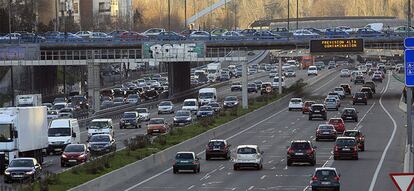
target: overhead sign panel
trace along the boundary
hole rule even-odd
[[[364,43],[363,39],[320,39],[316,40],[311,40],[310,43],[310,53],[360,53],[364,52]]]
[[[182,59],[203,58],[205,55],[205,47],[204,43],[200,42],[184,43],[163,43],[149,42],[143,44],[143,58],[150,59]]]

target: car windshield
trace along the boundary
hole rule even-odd
[[[136,116],[136,114],[134,113],[124,113],[123,116],[123,118],[135,118]]]
[[[201,111],[212,111],[213,110],[212,107],[207,107],[209,106],[205,107],[201,107],[200,110]]]
[[[214,97],[214,93],[210,92],[204,92],[206,93],[201,93],[199,94],[199,98],[204,99],[210,99]]]
[[[194,101],[185,101],[183,105],[186,106],[195,106],[196,104],[196,102]]]
[[[291,148],[296,149],[305,150],[310,148],[310,144],[306,142],[293,142],[291,146]]]
[[[163,124],[164,122],[164,120],[162,119],[151,119],[149,123],[150,124]]]
[[[115,102],[123,102],[125,100],[122,98],[116,98],[112,101]]]
[[[365,93],[356,93],[355,96],[358,97],[364,97],[365,95]]]
[[[225,145],[223,141],[212,141],[210,142],[209,142],[208,146],[211,147],[224,147]]]
[[[344,146],[351,146],[355,145],[355,140],[353,139],[337,139],[336,142],[337,145]]]
[[[312,109],[315,110],[322,110],[323,108],[323,106],[312,106]]]
[[[89,141],[92,142],[109,142],[110,140],[109,136],[99,135],[95,135],[91,137]]]
[[[330,118],[329,123],[340,123],[343,121],[340,119],[331,119]]]
[[[310,106],[316,102],[305,102],[305,106]]]
[[[147,113],[147,110],[144,108],[140,108],[135,110],[139,113]]]
[[[52,110],[60,110],[66,107],[64,106],[66,105],[60,104],[56,104],[58,105],[53,105],[52,108]]]
[[[191,153],[179,153],[176,155],[176,159],[180,159],[189,160],[194,159],[193,154]]]
[[[237,97],[230,96],[232,97],[227,97],[226,96],[225,101],[237,101]]]
[[[297,99],[293,99],[289,102],[297,104],[303,102],[301,100]]]
[[[217,103],[211,103],[209,104],[208,105],[208,106],[215,107],[219,107],[219,104]]]
[[[330,125],[320,125],[318,128],[321,130],[332,130],[334,127]]]
[[[341,88],[335,88],[334,91],[343,91],[343,89]]]
[[[129,94],[128,99],[138,99],[140,97],[137,95],[130,95]]]
[[[9,166],[10,167],[33,167],[34,165],[34,164],[33,160],[29,159],[15,159],[17,160],[12,160]]]
[[[51,137],[55,137],[70,136],[71,134],[71,129],[69,128],[49,128],[48,132],[48,136]]]
[[[240,148],[237,150],[237,154],[255,154],[257,153],[255,148],[245,147],[244,148]]]
[[[248,87],[252,87],[255,88],[257,86],[254,84],[248,84]]]
[[[343,113],[347,114],[351,114],[355,113],[355,110],[349,109],[343,111],[345,112]]]
[[[336,175],[335,171],[331,170],[318,170],[317,172],[316,170],[315,176],[319,179],[325,179],[329,178],[336,177]]]
[[[336,102],[336,99],[332,99],[328,98],[330,99],[327,99],[324,101],[329,103],[330,102]]]
[[[69,144],[71,145],[66,146],[64,152],[83,152],[85,151],[85,147],[82,145],[73,145]]]
[[[345,131],[344,134],[344,136],[351,137],[356,137],[358,133],[357,131]]]
[[[90,124],[89,130],[90,129],[98,129],[109,128],[109,126],[108,122],[104,121],[92,121]]]
[[[176,116],[190,116],[190,113],[187,111],[177,111],[176,114]]]

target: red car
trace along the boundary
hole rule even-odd
[[[149,37],[145,35],[138,33],[139,32],[127,31],[129,32],[125,32],[121,33],[120,37],[121,41],[129,41],[144,40],[149,39]]]
[[[163,134],[168,132],[169,130],[169,126],[165,120],[163,119],[165,118],[154,118],[150,119],[150,120],[148,124],[147,133],[147,134],[151,135],[156,134]]]
[[[315,104],[315,101],[305,101],[303,105],[302,112],[304,114],[309,112],[310,110],[310,106],[313,104]]]
[[[76,165],[87,161],[89,157],[89,152],[85,144],[70,144],[66,146],[61,156],[61,166],[64,167],[68,165]]]
[[[339,133],[343,133],[346,129],[345,128],[345,124],[342,118],[333,118],[329,119],[328,125],[329,124],[330,124],[334,126],[336,131]]]

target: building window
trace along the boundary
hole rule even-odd
[[[99,12],[110,12],[110,6],[106,5],[108,4],[104,2],[100,2],[99,5]]]
[[[73,6],[73,13],[77,14],[79,11],[78,3],[74,3]]]

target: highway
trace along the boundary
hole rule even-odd
[[[341,190],[396,190],[387,173],[402,171],[405,140],[404,116],[398,107],[399,97],[401,93],[402,84],[388,74],[385,81],[377,85],[377,92],[367,105],[358,105],[354,106],[359,112],[359,123],[346,122],[346,129],[359,128],[366,136],[366,152],[359,152],[359,161],[347,160],[334,161],[332,155],[333,142],[316,142],[314,136],[317,125],[326,121],[308,121],[307,116],[301,113],[287,110],[287,104],[290,98],[300,95],[289,95],[276,102],[218,128],[213,130],[215,138],[227,139],[234,149],[239,144],[257,144],[264,152],[264,169],[260,171],[252,170],[233,171],[232,161],[216,160],[205,161],[203,152],[208,139],[202,139],[203,135],[161,152],[172,153],[185,150],[195,151],[202,157],[201,164],[201,174],[186,173],[174,174],[171,169],[173,161],[173,155],[167,157],[161,165],[147,166],[141,166],[144,173],[137,173],[130,177],[111,177],[111,173],[105,176],[114,180],[112,186],[106,190],[200,190],[309,190],[309,181],[315,167],[309,166],[296,166],[286,167],[286,148],[292,140],[303,139],[313,141],[317,147],[317,162],[316,167],[336,167],[341,174]],[[315,100],[320,103],[326,94],[341,83],[349,83],[349,79],[342,78],[335,72],[306,88],[302,96],[306,100]],[[347,97],[342,103],[341,109],[345,107],[352,107],[351,99]],[[340,111],[328,111],[328,117],[340,117]],[[353,85],[352,92],[361,87]],[[146,165],[140,161],[134,165]],[[114,184],[118,180],[123,180],[118,184]],[[81,186],[73,190],[82,190]]]

